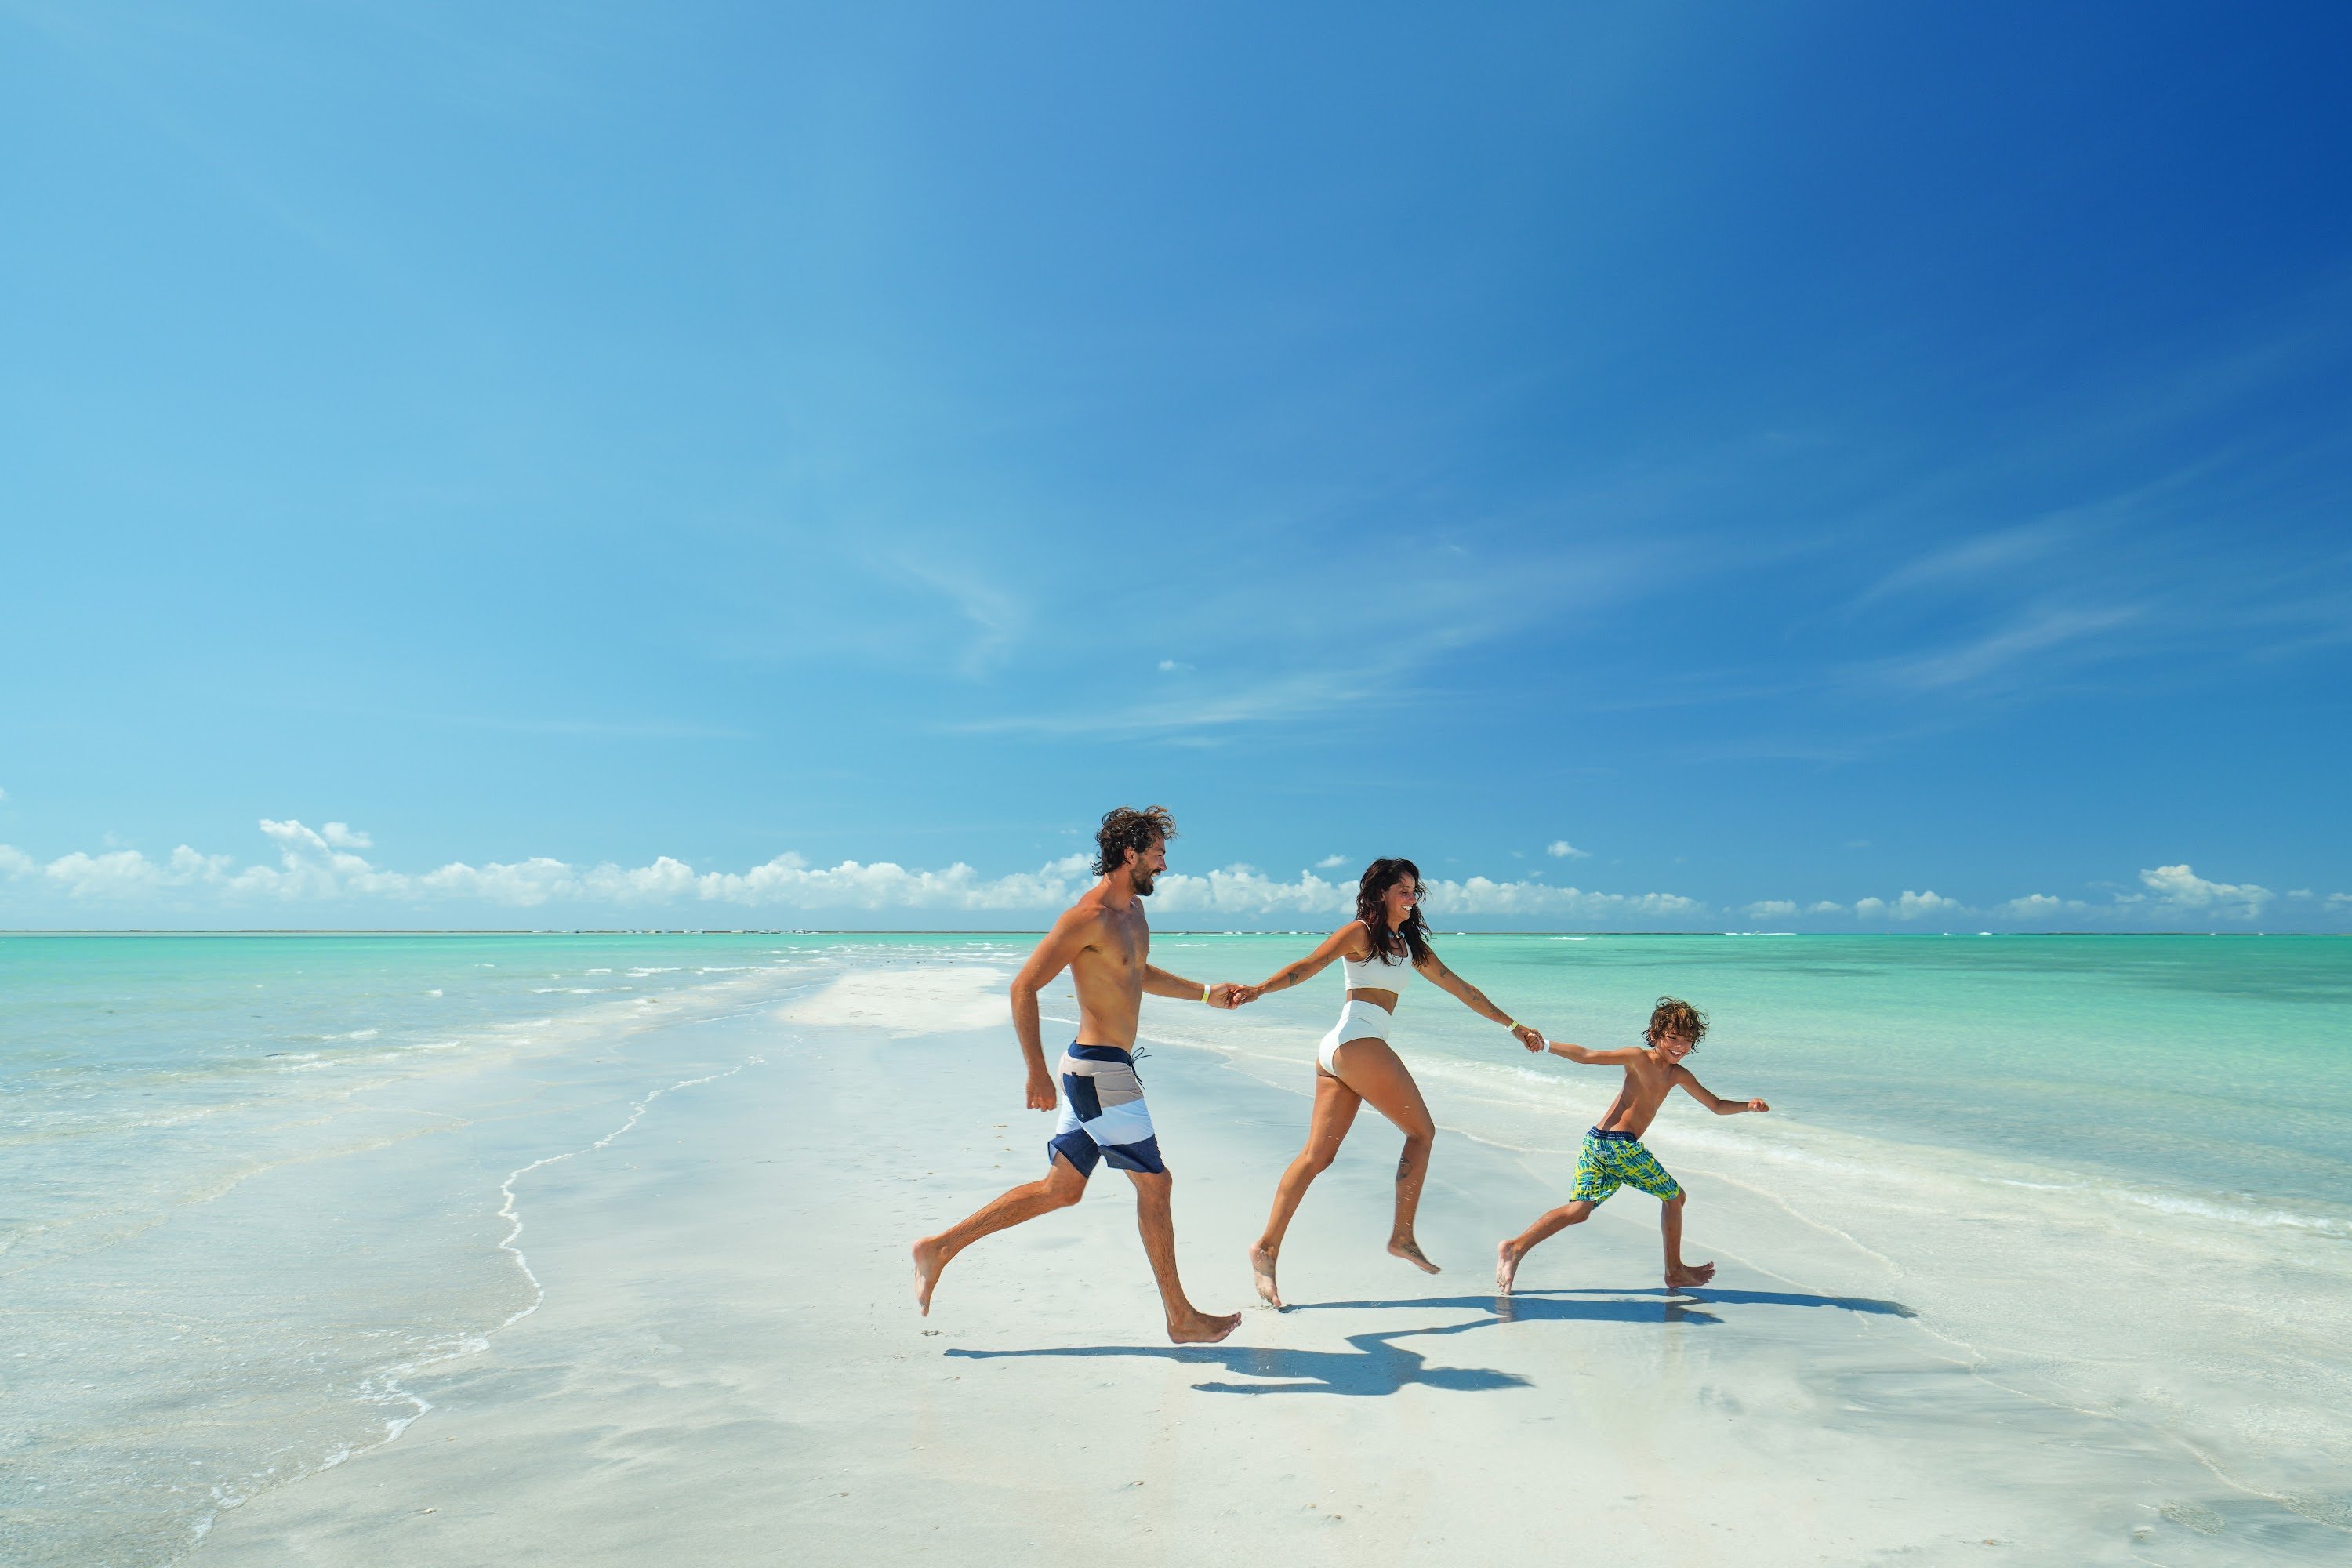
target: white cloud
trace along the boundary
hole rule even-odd
[[[1188,672],[1195,667],[1172,658],[1162,658],[1158,663],[1158,669],[1163,673]]]
[[[2083,900],[2063,899],[2053,895],[2034,893],[2010,900],[1996,908],[1995,913],[2017,920],[2046,919],[2066,912],[2080,912],[2088,907]]]
[[[1811,914],[1825,914],[1844,912],[1844,906],[1835,901],[1823,900],[1817,901],[1807,907],[1804,912]]]
[[[2325,901],[2326,905],[2330,908],[2352,906],[2352,893],[2338,892],[2328,896]]]
[[[1317,869],[1332,869],[1350,864],[1350,858],[1343,855],[1334,854],[1326,857],[1316,862]]]
[[[203,855],[184,844],[176,848],[167,861],[159,864],[134,848],[115,849],[95,856],[78,851],[57,858],[41,868],[46,879],[73,899],[119,899],[190,886],[224,884],[234,858]]]
[[[5,804],[9,798],[7,791],[4,788],[0,788],[0,804]]]
[[[1759,919],[1795,916],[1799,911],[1799,906],[1792,900],[1774,900],[1753,902],[1744,907],[1744,912],[1751,917]]]
[[[1964,907],[1958,900],[1942,897],[1932,891],[1916,892],[1906,890],[1900,895],[1895,910],[1901,919],[1915,919],[1960,910]]]
[[[2275,897],[2269,889],[2252,884],[2227,884],[2199,878],[2187,863],[2141,870],[2140,880],[2150,891],[2148,896],[2158,906],[2178,911],[2207,911],[2231,918],[2252,919]],[[2138,901],[2139,895],[2118,899],[2119,902]]]
[[[1874,919],[1890,915],[1902,920],[1913,920],[1962,910],[1964,907],[1959,901],[1928,891],[1906,890],[1892,901],[1875,897],[1865,897],[1855,900],[1852,907],[1853,913],[1859,918]],[[1837,905],[1825,903],[1813,906],[1811,912],[1835,912]]]
[[[2314,890],[2309,889],[2289,889],[2285,896],[2291,900],[2313,900],[2317,896]]]
[[[1553,858],[1591,858],[1591,852],[1574,847],[1565,839],[1554,841],[1547,847],[1547,853]]]
[[[421,874],[385,869],[353,851],[371,843],[369,836],[339,822],[315,831],[297,819],[263,819],[257,826],[278,851],[276,862],[237,866],[229,855],[204,855],[184,845],[161,863],[132,848],[66,855],[41,866],[19,850],[0,849],[0,874],[33,875],[76,900],[137,900],[208,892],[222,902],[459,900],[527,910],[551,904],[626,906],[690,902],[796,911],[1043,912],[1072,900],[1092,879],[1089,856],[1076,852],[1032,870],[987,879],[961,861],[936,870],[851,860],[821,868],[789,852],[743,872],[701,871],[668,856],[633,868],[606,862],[584,867],[547,857],[478,865],[454,862]],[[1156,914],[1339,920],[1354,907],[1355,878],[1329,879],[1307,870],[1286,881],[1238,864],[1200,874],[1173,873],[1161,878],[1151,906]],[[1704,912],[1703,902],[1671,893],[1617,894],[1473,877],[1428,882],[1432,910],[1439,918],[1488,915],[1549,916],[1578,920],[1691,920]],[[1335,855],[1324,868],[1348,863]]]

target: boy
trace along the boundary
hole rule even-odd
[[[1769,1110],[1760,1098],[1740,1102],[1721,1100],[1706,1089],[1682,1063],[1706,1031],[1706,1018],[1686,1002],[1666,996],[1658,1001],[1644,1036],[1648,1047],[1594,1050],[1564,1042],[1547,1042],[1550,1052],[1587,1065],[1623,1065],[1624,1082],[1608,1110],[1584,1140],[1570,1202],[1542,1215],[1518,1237],[1499,1243],[1496,1283],[1498,1295],[1509,1295],[1519,1263],[1536,1245],[1561,1229],[1582,1222],[1622,1184],[1661,1198],[1666,1286],[1671,1292],[1706,1284],[1716,1271],[1713,1262],[1686,1267],[1679,1255],[1685,1193],[1640,1141],[1671,1089],[1679,1086],[1718,1115]]]

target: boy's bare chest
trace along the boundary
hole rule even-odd
[[[1627,1099],[1646,1115],[1654,1113],[1673,1087],[1672,1069],[1662,1069],[1645,1061],[1627,1065],[1624,1092]]]

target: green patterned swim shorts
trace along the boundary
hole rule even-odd
[[[1627,1132],[1595,1130],[1589,1131],[1581,1149],[1571,1201],[1603,1202],[1622,1185],[1629,1185],[1666,1202],[1681,1196],[1684,1191],[1639,1139]]]

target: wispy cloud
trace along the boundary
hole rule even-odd
[[[1577,847],[1563,839],[1552,841],[1547,847],[1546,853],[1555,858],[1591,858],[1591,852]]]
[[[2037,675],[2047,674],[2047,662],[2063,649],[2081,650],[2105,634],[2140,619],[2144,612],[2137,606],[2122,605],[2099,608],[2059,608],[2033,610],[2016,621],[1958,645],[1888,659],[1867,668],[1873,676],[1886,684],[1923,693],[1985,684],[2027,660],[2038,660]]]
[[[1382,552],[1374,565],[1326,556],[1318,533],[1316,559],[1305,562],[1255,561],[1249,571],[1223,571],[1182,602],[1181,642],[1221,650],[1210,679],[1181,660],[1161,660],[1160,671],[1175,679],[1150,692],[1090,697],[1066,707],[958,719],[941,726],[958,734],[1158,735],[1302,721],[1334,714],[1386,712],[1428,702],[1430,673],[1457,656],[1525,632],[1531,622],[1642,591],[1646,566],[1670,551],[1667,542],[1595,536],[1572,552],[1516,541],[1525,548],[1470,550],[1456,542],[1408,544]],[[1401,578],[1410,580],[1411,617],[1369,616],[1367,606],[1391,604]],[[1161,634],[1147,609],[1137,609],[1138,640]],[[1297,591],[1302,579],[1323,584],[1312,595]]]
[[[1977,586],[1991,576],[2011,573],[2026,563],[2044,558],[2063,547],[2072,536],[2070,529],[2057,523],[2044,522],[1999,530],[1934,552],[1885,575],[1854,597],[1853,608],[1864,608],[1888,597],[1924,591],[1948,591],[1956,586]]]
[[[987,579],[978,569],[968,564],[953,565],[904,552],[891,559],[890,565],[898,575],[921,584],[950,601],[971,630],[956,661],[959,673],[970,679],[992,673],[1011,658],[1031,619],[1028,603],[1021,595]]]
[[[1412,697],[1391,682],[1397,669],[1358,669],[1306,670],[1272,679],[1175,699],[1153,696],[1096,710],[1077,710],[954,721],[942,726],[950,732],[963,734],[1024,734],[1039,736],[1157,734],[1228,726],[1277,723],[1345,709],[1404,706]]]

